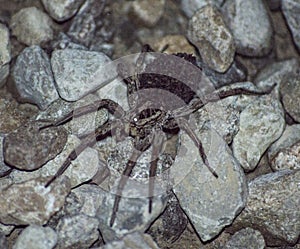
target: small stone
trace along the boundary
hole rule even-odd
[[[300,179],[300,171],[281,170],[277,172],[264,175],[256,178],[249,183],[249,194],[246,207],[240,215],[236,219],[233,225],[233,228],[242,228],[246,226],[259,230],[263,235],[267,245],[272,246],[284,246],[288,244],[295,244],[299,237],[300,233],[300,211],[299,207],[300,191],[299,185]]]
[[[280,103],[275,97],[266,95],[259,98],[250,104],[241,112],[240,119],[240,124],[239,131],[235,137],[232,146],[234,155],[240,163],[244,170],[249,171],[253,170],[257,165],[262,155],[271,144],[279,138],[283,131],[285,123],[283,110]]]
[[[19,41],[29,46],[33,45],[37,45],[50,40],[53,38],[52,22],[49,16],[40,10],[35,7],[29,7],[22,9],[13,16],[11,20],[10,27],[12,30],[12,34],[17,37]]]
[[[65,177],[60,177],[56,183],[45,189],[47,178],[39,178],[16,184],[11,185],[6,188],[1,190],[0,195],[0,204],[1,208],[0,213],[0,221],[5,224],[24,225],[32,224],[43,225],[47,223],[51,216],[55,213],[63,206],[66,197],[70,191],[70,184],[69,179]]]
[[[280,86],[280,92],[282,101],[284,108],[287,112],[296,122],[300,122],[300,108],[299,110],[300,102],[300,73],[299,75],[295,75],[291,74],[292,75],[288,75],[282,80],[282,84]]]
[[[206,63],[208,66],[216,71],[223,73],[228,69],[233,61],[235,52],[235,47],[233,38],[230,32],[223,21],[221,13],[217,9],[217,8],[211,5],[206,5],[206,6],[198,10],[192,17],[189,22],[187,35],[189,40],[196,46],[199,51],[204,63]]]
[[[195,12],[206,5],[210,4],[213,5],[214,5],[219,8],[223,4],[224,0],[181,0],[181,8],[182,10],[188,18],[192,17]]]
[[[40,47],[35,45],[24,49],[17,59],[13,71],[13,76],[14,82],[20,98],[24,101],[36,104],[39,108],[43,110],[47,108],[52,102],[59,98],[55,85],[53,76],[51,68],[50,60],[48,56]]]
[[[130,15],[131,15],[135,22],[140,23],[148,27],[152,27],[156,25],[159,20],[162,16],[164,12],[165,2],[167,1],[163,0],[153,0],[150,5],[147,0],[139,0],[132,2]]]
[[[82,214],[71,216],[66,216],[61,219],[57,225],[56,229],[58,236],[58,244],[56,248],[60,249],[67,248],[77,249],[88,248],[99,238],[99,233],[98,229],[99,221],[95,218],[87,216]]]
[[[139,232],[136,232],[128,234],[121,239],[123,240],[118,241],[114,241],[100,247],[99,249],[127,249],[131,248],[138,249],[160,249],[150,236],[146,234],[142,234]]]
[[[8,243],[6,237],[3,233],[0,233],[0,248],[3,249],[8,249]]]
[[[71,49],[67,49],[63,50],[57,50],[52,53],[51,64],[54,75],[57,85],[57,90],[62,98],[68,101],[75,101],[105,85],[110,81],[114,79],[117,75],[114,64],[111,61],[105,54],[98,52],[87,51]]]
[[[15,131],[7,135],[4,140],[4,154],[5,162],[19,169],[24,170],[34,170],[39,168],[48,161],[54,158],[57,154],[61,152],[67,140],[67,134],[65,129],[61,127],[53,127],[46,129],[38,130],[44,124],[38,123],[28,123],[23,125]]]
[[[42,0],[42,2],[46,10],[50,15],[52,18],[59,22],[65,21],[75,15],[81,5],[83,4],[84,0],[49,0]]]
[[[225,20],[231,30],[233,34],[237,52],[243,55],[250,56],[262,56],[267,54],[271,50],[272,46],[272,37],[273,31],[271,23],[266,9],[264,4],[262,0],[245,1],[243,0],[234,0],[232,1],[226,1],[222,8]]]
[[[1,36],[0,43],[0,87],[2,86],[4,81],[8,75],[9,71],[9,63],[11,59],[11,57],[9,31],[7,27],[1,23],[0,24],[0,38]]]
[[[30,225],[24,229],[17,239],[14,245],[13,244],[13,249],[22,249],[26,248],[35,249],[53,249],[57,242],[57,236],[56,232],[52,229],[48,227],[46,227],[35,225]]]
[[[281,8],[286,20],[293,37],[295,43],[299,51],[300,51],[300,17],[298,14],[300,10],[300,3],[299,1],[289,0],[282,0],[281,3],[282,4]]]
[[[253,249],[264,249],[265,247],[265,243],[264,239],[262,235],[259,231],[249,228],[245,228],[235,233],[229,240],[226,244],[224,248],[225,249],[238,249],[242,248]]]
[[[201,140],[209,162],[211,167],[217,172],[218,178],[214,177],[204,164],[199,154],[199,151],[187,134],[181,134],[180,141],[180,148],[174,163],[171,168],[171,176],[175,184],[173,189],[177,197],[182,208],[186,213],[202,241],[207,241],[212,239],[218,235],[224,227],[232,223],[234,219],[241,211],[245,205],[247,193],[247,186],[244,174],[238,163],[234,158],[229,148],[223,139],[212,129],[205,129],[196,126],[194,130]]]

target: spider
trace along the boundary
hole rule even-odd
[[[91,104],[76,109],[60,119],[42,127],[42,129],[61,125],[69,121],[73,118],[89,113],[94,112],[101,108],[106,108],[110,113],[114,115],[115,119],[108,121],[93,132],[82,137],[81,144],[71,152],[57,172],[48,181],[45,186],[46,188],[67,169],[71,163],[83,150],[89,146],[93,146],[96,142],[117,134],[121,137],[125,135],[133,137],[134,141],[134,148],[123,172],[117,188],[112,213],[109,224],[112,228],[116,217],[122,192],[131,173],[139,157],[145,151],[152,145],[151,159],[149,173],[149,181],[148,194],[149,206],[148,210],[151,214],[154,189],[154,183],[157,167],[158,157],[161,151],[163,140],[163,133],[177,134],[181,129],[187,133],[198,149],[204,164],[214,177],[218,178],[218,175],[210,165],[201,142],[193,130],[189,125],[187,118],[193,113],[205,106],[208,102],[214,102],[227,97],[240,94],[253,95],[261,95],[270,93],[272,89],[264,92],[254,91],[243,88],[239,88],[228,90],[216,90],[200,99],[195,93],[184,81],[184,83],[167,75],[157,74],[153,71],[167,67],[179,65],[168,57],[164,57],[164,62],[155,59],[151,62],[143,69],[145,62],[146,55],[150,52],[154,52],[149,45],[144,45],[136,61],[135,69],[135,73],[129,74],[129,68],[123,63],[117,64],[117,72],[127,85],[128,100],[130,109],[126,111],[117,103],[109,99],[102,99]],[[190,64],[198,69],[196,73],[184,71],[180,74],[180,78],[187,81],[191,78],[201,79],[201,69],[197,66],[195,56],[184,53],[177,53],[170,55],[174,58],[178,58],[184,64]],[[147,92],[141,91],[148,88],[162,88],[175,93],[180,91],[180,96],[183,101],[184,105],[178,103],[178,101],[171,101],[171,105],[165,104],[163,98],[156,98]]]

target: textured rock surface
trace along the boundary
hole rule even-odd
[[[195,130],[196,134],[200,137],[207,155],[211,167],[215,169],[219,177],[216,179],[206,167],[203,163],[198,150],[194,144],[186,134],[181,134],[181,140],[180,149],[175,161],[171,168],[172,176],[175,180],[174,191],[183,209],[188,216],[200,237],[204,241],[210,240],[220,233],[225,226],[230,225],[237,214],[241,211],[245,204],[247,193],[247,187],[244,175],[239,165],[232,155],[224,140],[213,130],[207,130],[199,131],[200,127]]]
[[[57,236],[56,232],[52,229],[48,227],[46,227],[35,225],[30,225],[22,231],[22,232],[18,237],[14,245],[13,244],[13,249],[22,249],[26,248],[35,249],[53,249],[57,242]]]
[[[53,52],[51,60],[52,68],[57,85],[57,90],[62,98],[68,101],[75,101],[91,92],[96,90],[107,83],[112,80],[117,76],[114,65],[108,57],[104,54],[99,52],[95,52],[71,49],[66,49],[64,50],[57,50]]]
[[[267,54],[270,50],[272,46],[272,28],[267,11],[262,0],[245,1],[241,0],[235,0],[233,1],[226,1],[222,8],[223,12],[226,22],[231,30],[233,34],[237,52],[243,55],[250,56],[261,56]]]
[[[10,46],[9,31],[7,27],[1,23],[0,24],[0,38],[1,36],[0,45],[0,87],[5,83],[4,81],[8,75],[9,71],[9,63],[11,59],[11,50],[10,52],[11,47]]]
[[[72,17],[78,10],[84,1],[85,0],[42,0],[42,2],[45,8],[52,18],[56,20],[57,21],[64,21]]]
[[[246,171],[253,170],[257,165],[262,155],[271,144],[279,138],[283,131],[285,123],[284,116],[280,102],[275,99],[271,94],[266,96],[263,96],[254,101],[250,104],[241,112],[240,119],[240,124],[239,131],[235,137],[232,146],[234,155]]]
[[[224,0],[181,0],[181,8],[187,17],[192,17],[195,12],[199,9],[209,4],[214,5],[217,7],[219,7],[223,4]]]
[[[187,35],[189,40],[197,47],[204,62],[211,68],[219,72],[225,72],[230,66],[233,61],[234,56],[235,52],[235,47],[234,43],[233,38],[230,32],[223,21],[221,13],[215,7],[211,5],[206,5],[206,6],[197,11],[191,18],[189,22]],[[211,32],[212,29],[215,32]]]
[[[288,113],[296,122],[300,122],[300,108],[299,110],[300,102],[300,74],[296,75],[287,75],[283,80],[281,85],[280,86],[280,92],[284,108]]]
[[[245,228],[235,233],[226,244],[224,248],[225,249],[238,249],[242,248],[253,249],[264,249],[265,247],[265,243],[264,239],[262,235],[259,231],[251,229],[252,228]]]
[[[31,224],[43,225],[48,221],[50,217],[60,209],[63,205],[66,197],[70,190],[70,184],[69,179],[65,177],[61,177],[56,183],[50,187],[46,188],[44,186],[46,182],[47,178],[39,178],[16,184],[11,185],[1,191],[0,196],[0,204],[1,208],[0,213],[0,221],[6,224],[24,225]]]
[[[52,127],[47,129],[39,130],[39,128],[44,124],[40,123],[28,123],[11,133],[6,136],[4,142],[4,154],[5,162],[19,169],[24,170],[32,170],[40,168],[43,164],[52,159],[59,153],[61,152],[67,140],[67,134],[65,129],[61,127]]]
[[[40,10],[35,7],[28,7],[21,10],[13,16],[11,20],[10,27],[12,30],[12,34],[17,37],[19,41],[29,46],[31,45],[38,44],[51,40],[53,37],[52,22],[50,17],[46,14]]]
[[[4,162],[3,149],[3,141],[5,136],[1,134],[0,135],[0,177],[3,176],[4,176],[10,172],[12,170],[11,167]]]
[[[4,234],[0,233],[0,247],[3,249],[7,249],[8,247],[8,245],[6,237]]]
[[[98,239],[99,235],[98,227],[99,221],[95,218],[87,216],[82,214],[71,216],[66,216],[61,219],[58,224],[56,228],[57,233],[58,237],[58,243],[57,248],[61,249],[66,248],[79,249],[84,248],[88,248]]]
[[[13,71],[13,77],[16,88],[21,99],[28,102],[36,104],[41,109],[45,109],[54,101],[59,98],[57,91],[54,84],[54,80],[51,68],[50,60],[47,54],[38,46],[32,46],[24,49],[17,59]]]
[[[300,233],[300,212],[299,208],[300,188],[299,189],[300,173],[299,169],[295,171],[283,170],[278,172],[268,174],[258,177],[249,183],[249,195],[246,207],[243,211],[237,218],[234,223],[234,227],[243,227],[248,226],[259,230],[264,236],[267,245],[283,245],[296,243]]]
[[[111,242],[99,248],[100,249],[126,249],[130,248],[139,249],[159,249],[159,248],[150,236],[146,234],[142,234],[138,232],[134,232],[123,237],[121,241],[117,241]]]

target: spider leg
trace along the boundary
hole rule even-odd
[[[76,159],[81,152],[87,148],[87,147],[92,146],[96,143],[97,140],[101,140],[111,135],[113,130],[117,128],[119,128],[119,123],[115,121],[108,121],[103,125],[98,128],[93,132],[90,133],[85,136],[80,145],[79,145],[71,152],[62,165],[54,175],[48,181],[45,185],[45,187],[47,187],[61,175],[65,172],[65,171],[70,165],[72,161]]]
[[[110,113],[116,115],[114,116],[119,117],[124,116],[125,112],[121,106],[117,103],[109,99],[101,99],[103,100],[98,100],[90,104],[77,108],[66,115],[60,119],[56,121],[44,126],[39,129],[44,129],[50,127],[57,126],[61,125],[69,121],[74,117],[79,117],[86,114],[97,111],[101,108],[103,108],[107,109]]]
[[[186,119],[182,118],[180,118],[176,119],[177,122],[179,127],[185,131],[192,140],[198,149],[203,162],[205,165],[213,175],[217,178],[218,178],[218,176],[214,169],[211,167],[209,163],[205,152],[203,147],[202,143],[195,133],[190,127]]]

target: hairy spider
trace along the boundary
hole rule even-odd
[[[137,59],[135,69],[135,73],[129,74],[129,68],[123,63],[119,63],[117,66],[118,75],[126,82],[127,86],[129,104],[130,110],[125,112],[120,105],[109,99],[103,99],[77,109],[71,112],[62,118],[43,127],[42,129],[54,126],[58,126],[70,120],[75,116],[79,116],[96,111],[101,108],[106,108],[109,112],[115,116],[115,119],[109,120],[104,124],[82,138],[81,144],[72,151],[54,176],[52,176],[45,186],[48,186],[67,169],[73,160],[86,148],[95,144],[96,140],[103,140],[104,138],[118,134],[128,135],[134,138],[134,148],[120,179],[115,197],[114,204],[110,221],[110,226],[113,226],[116,216],[122,192],[129,177],[138,159],[144,151],[152,145],[151,159],[149,173],[149,186],[148,191],[149,197],[149,213],[151,213],[154,188],[154,181],[156,173],[158,158],[163,143],[162,132],[174,134],[178,133],[180,129],[184,130],[189,136],[197,147],[200,155],[204,163],[215,178],[219,177],[210,165],[203,147],[200,140],[190,126],[187,119],[189,115],[203,107],[207,102],[213,102],[234,95],[244,94],[249,95],[261,95],[270,93],[272,89],[265,92],[253,91],[243,88],[237,88],[229,90],[216,90],[206,95],[201,98],[197,96],[194,90],[186,82],[191,81],[198,83],[201,79],[201,69],[197,66],[195,57],[184,53],[179,53],[171,55],[161,54],[166,56],[161,60],[155,59],[143,68],[145,61],[145,57],[148,52],[153,52],[149,45],[145,45]],[[177,100],[154,96],[146,90],[159,88],[171,92],[177,95],[182,99],[182,104]],[[168,71],[174,67],[178,66],[178,60],[180,60],[181,64],[190,65],[198,71],[191,71],[180,68],[176,79],[168,75]],[[167,69],[160,74],[155,72],[159,70]],[[178,58],[177,62],[171,59]]]

